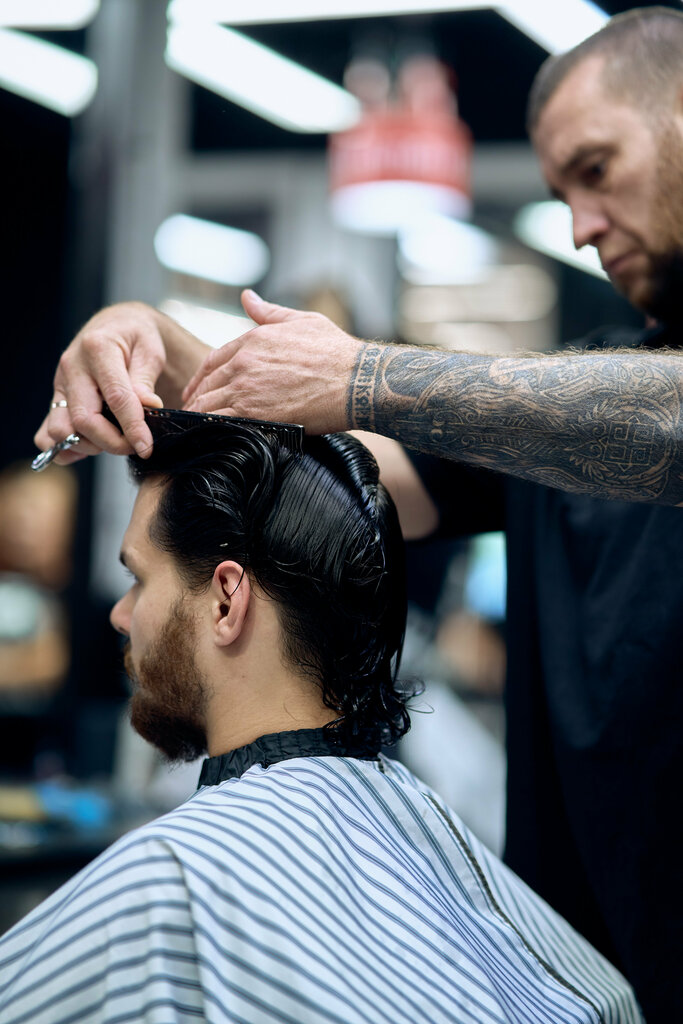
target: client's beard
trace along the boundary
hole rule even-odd
[[[196,629],[194,619],[185,612],[181,600],[172,608],[167,621],[157,638],[141,658],[139,672],[135,672],[129,643],[125,646],[124,657],[125,669],[135,688],[130,703],[130,719],[135,731],[156,747],[169,762],[192,761],[206,753],[207,747],[205,721],[206,699],[206,684],[196,666],[194,655]]]

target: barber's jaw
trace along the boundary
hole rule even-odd
[[[603,266],[615,287],[635,306],[656,319],[668,322],[682,319],[678,310],[683,282],[683,98],[663,124],[648,119],[644,111],[605,93],[601,78],[605,58],[592,56],[579,63],[562,81],[541,112],[532,140],[545,178],[553,194],[571,207],[575,248],[591,245],[597,249]]]

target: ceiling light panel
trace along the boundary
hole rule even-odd
[[[45,30],[58,29],[79,29],[89,24],[98,12],[100,7],[100,0],[0,0],[0,26],[7,27],[39,29]]]
[[[495,5],[501,15],[552,54],[566,52],[600,29],[610,19],[606,12],[589,0],[509,0]]]
[[[401,233],[398,238],[397,260],[402,276],[412,284],[439,285],[468,283],[475,282],[485,276],[499,257],[499,247],[495,237],[468,223],[443,217],[427,217],[410,229]]]
[[[86,58],[38,38],[8,29],[0,29],[0,86],[67,116],[76,116],[89,104],[97,88],[97,69],[95,64]]]
[[[168,15],[170,20],[202,19],[234,25],[370,17],[405,14],[449,12],[459,10],[490,8],[492,3],[473,0],[290,0],[286,3],[282,0],[171,0],[168,7]]]
[[[563,52],[598,30],[608,19],[608,15],[590,0],[507,0],[495,3],[472,0],[362,0],[289,0],[286,4],[281,0],[171,0],[168,7],[169,18],[173,21],[213,21],[234,25],[370,17],[424,13],[441,13],[478,9],[494,9],[550,53]]]
[[[344,130],[354,125],[360,117],[361,109],[358,100],[344,89],[270,49],[238,33],[219,25],[200,21],[170,24],[167,37],[166,62],[170,67],[203,86],[288,130],[311,133],[328,133]]]
[[[268,247],[262,239],[253,233],[225,226],[218,223],[177,213],[165,220],[156,232],[154,246],[157,257],[164,266],[181,273],[231,286],[243,286],[253,284],[260,280],[268,270],[270,259]]]

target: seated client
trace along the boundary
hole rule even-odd
[[[306,439],[303,454],[294,453],[253,427],[213,423],[159,436],[149,460],[130,459],[139,491],[120,554],[133,583],[111,613],[113,626],[127,637],[126,667],[133,684],[131,719],[135,728],[173,761],[206,755],[196,793],[180,807],[124,836],[0,939],[0,1020],[5,1024],[122,1021],[311,1024],[486,1022],[635,1022],[641,1019],[631,991],[620,974],[480,844],[436,794],[381,751],[407,730],[406,696],[396,682],[406,611],[402,540],[393,503],[379,482],[376,462],[359,441],[345,434]]]

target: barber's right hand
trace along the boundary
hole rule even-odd
[[[164,403],[155,392],[155,385],[165,366],[166,353],[156,310],[137,301],[106,307],[88,321],[61,356],[55,376],[51,407],[34,438],[36,445],[44,451],[73,432],[77,433],[81,440],[77,447],[59,454],[55,461],[65,465],[101,451],[117,454],[130,454],[133,450],[143,457],[151,452],[153,439],[144,418],[143,405],[159,407]],[[121,425],[123,435],[100,414],[105,401]]]

